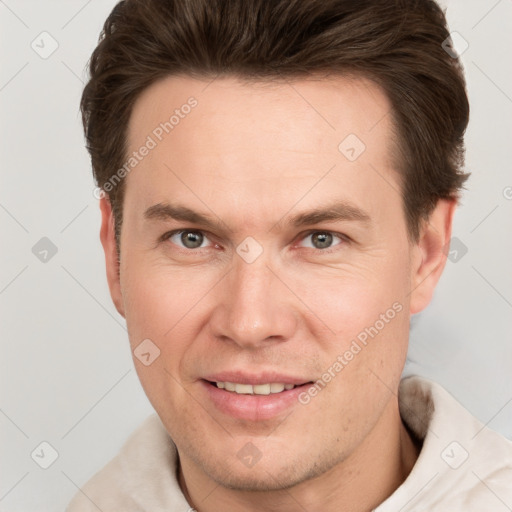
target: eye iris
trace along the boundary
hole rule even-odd
[[[197,232],[186,231],[186,232],[181,233],[181,240],[184,246],[192,249],[197,248],[201,246],[204,238],[202,234]]]
[[[332,234],[323,232],[317,232],[319,233],[314,233],[312,236],[312,242],[315,247],[321,249],[330,247],[332,243],[333,239],[333,238]]]

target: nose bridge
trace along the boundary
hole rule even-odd
[[[218,336],[229,338],[241,346],[257,346],[261,343],[273,339],[285,340],[291,337],[296,326],[296,318],[291,297],[286,297],[283,290],[270,266],[268,259],[262,256],[249,263],[241,257],[236,256],[233,266],[227,278],[221,301],[216,311],[215,331]]]
[[[246,261],[242,258],[238,258],[234,261],[232,277],[234,289],[238,288],[240,293],[245,293],[249,296],[253,295],[256,296],[267,288],[270,284],[272,272],[269,267],[270,262],[267,254],[263,254],[254,261]]]

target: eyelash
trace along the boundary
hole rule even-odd
[[[166,233],[160,237],[159,242],[169,242],[176,246],[180,250],[190,253],[194,252],[198,252],[208,247],[197,248],[195,249],[190,249],[179,245],[169,240],[175,235],[180,235],[187,232],[196,233],[201,233],[206,239],[210,240],[209,234],[204,231],[190,228],[191,229],[180,229],[171,231]]]
[[[347,235],[333,231],[325,230],[316,230],[311,230],[305,233],[300,234],[295,240],[302,241],[308,237],[316,233],[325,233],[330,234],[339,239],[341,241],[334,245],[324,249],[320,249],[312,247],[302,247],[314,251],[326,254],[338,250],[340,245],[344,245],[352,241]],[[160,237],[160,242],[167,242],[172,236],[181,234],[187,232],[200,233],[207,239],[211,241],[208,233],[204,231],[190,228],[191,229],[180,229],[171,231],[166,233]],[[205,247],[193,249],[186,248],[171,242],[179,248],[179,249],[188,253],[194,252],[198,252],[209,247]],[[214,245],[219,245],[214,243]]]
[[[329,234],[333,236],[333,238],[338,238],[339,242],[335,244],[324,249],[321,249],[313,247],[303,247],[303,248],[326,254],[339,250],[341,245],[345,245],[350,240],[346,235],[332,231],[326,230],[312,230],[300,235],[297,239],[301,242],[307,238],[315,234],[320,233],[325,234]]]

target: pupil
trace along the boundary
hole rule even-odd
[[[329,247],[332,243],[332,234],[328,233],[318,232],[320,233],[314,233],[312,237],[313,243],[313,244],[316,248],[320,248],[320,249]]]
[[[197,248],[201,246],[203,241],[203,234],[196,232],[183,232],[181,235],[181,240],[184,246],[188,248]]]

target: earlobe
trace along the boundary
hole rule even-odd
[[[100,238],[103,248],[105,256],[106,271],[107,279],[111,297],[118,312],[124,317],[124,308],[120,284],[119,261],[119,256],[117,250],[115,235],[115,222],[110,201],[107,197],[100,198],[100,207],[102,219],[100,233]]]
[[[437,284],[445,267],[447,250],[451,236],[453,216],[456,208],[456,200],[440,199],[437,204],[429,219],[423,223],[420,233],[420,237],[414,248],[412,266],[410,311],[413,315],[423,310],[430,302]]]

